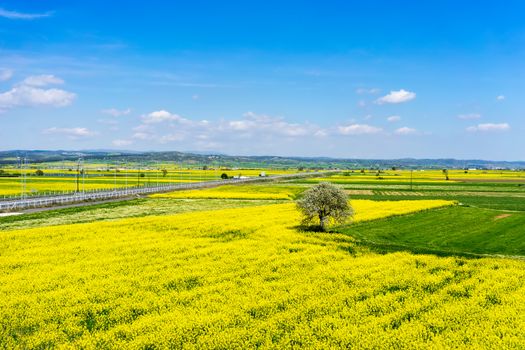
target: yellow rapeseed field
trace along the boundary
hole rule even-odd
[[[464,170],[452,169],[447,171],[449,180],[446,180],[446,174],[441,170],[417,170],[413,171],[405,170],[388,170],[378,173],[375,171],[366,171],[362,173],[359,171],[349,172],[351,171],[344,171],[336,175],[328,177],[323,177],[305,180],[309,182],[333,181],[339,183],[351,183],[368,182],[372,181],[377,182],[396,182],[431,183],[454,183],[471,180],[482,181],[525,181],[525,172],[521,171],[499,170]]]
[[[472,259],[403,253],[376,254],[346,235],[303,231],[297,229],[298,215],[293,203],[128,219],[111,222],[68,225],[0,232],[0,348],[116,348],[145,349],[162,348],[225,349],[306,347],[311,348],[477,348],[496,349],[525,347],[525,261],[493,258]],[[446,201],[412,201],[390,202],[353,201],[357,221],[454,204]]]
[[[361,182],[368,183],[372,181],[375,182],[384,182],[388,183],[393,182],[410,182],[410,177],[400,176],[388,176],[362,175],[346,176],[340,175],[342,176],[335,176],[314,178],[310,178],[303,181],[310,182],[335,182],[340,184],[351,183],[359,183]],[[431,178],[416,178],[411,180],[414,183],[444,183],[442,184],[451,183],[456,183],[459,181]]]
[[[58,191],[59,192],[68,191],[72,192],[76,190],[77,186],[77,181],[75,177],[43,177],[34,176],[28,177],[24,187],[22,187],[21,178],[0,178],[0,196],[7,195],[19,195],[25,187],[25,193],[43,194],[41,193]],[[199,180],[171,178],[140,178],[140,182],[135,178],[117,178],[116,182],[112,177],[91,177],[84,181],[80,178],[78,187],[80,191],[105,190],[117,188],[130,187],[139,185],[144,186],[160,184],[165,184],[188,183],[198,182]]]
[[[269,176],[296,173],[296,170],[265,169],[210,169],[206,170],[198,169],[184,169],[169,167],[160,167],[153,169],[133,169],[119,168],[116,173],[114,169],[98,168],[92,164],[86,170],[86,176],[79,176],[79,189],[87,191],[136,186],[142,186],[162,184],[191,183],[205,181],[220,180],[223,173],[231,177],[236,176],[258,177],[262,172]],[[77,186],[76,165],[71,170],[61,169],[37,168],[44,172],[44,176],[35,176],[36,167],[29,169],[1,168],[9,174],[17,174],[24,173],[26,184],[22,187],[22,177],[0,177],[0,196],[8,196],[19,195],[25,187],[24,193],[35,194],[41,194],[45,192],[68,191],[75,191]],[[162,169],[167,170],[166,174],[162,173]],[[275,199],[283,199],[282,196]]]
[[[45,178],[39,178],[35,179],[32,179],[25,184],[25,193],[58,192],[68,191],[72,192],[76,190],[77,186],[74,178],[63,178],[58,180]],[[125,187],[125,183],[121,182],[117,182],[116,186],[109,179],[104,182],[100,181],[92,181],[85,183],[79,182],[79,191],[83,190],[88,191],[93,190],[112,189],[116,187]],[[11,180],[5,181],[4,179],[0,179],[0,195],[19,195],[22,191],[20,180]],[[127,185],[130,186],[134,186],[134,182]]]

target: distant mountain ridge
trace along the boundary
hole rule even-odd
[[[59,161],[73,161],[81,157],[86,160],[112,163],[119,162],[141,162],[145,163],[166,162],[183,163],[194,166],[215,165],[233,167],[294,167],[317,168],[339,168],[344,169],[375,168],[449,168],[462,169],[467,168],[490,169],[525,169],[525,161],[460,160],[456,159],[416,159],[412,158],[390,159],[354,159],[319,157],[293,157],[271,156],[233,156],[221,154],[210,154],[172,151],[166,152],[158,152],[150,151],[146,152],[130,151],[98,150],[83,150],[79,151],[57,150],[9,150],[0,152],[0,164],[16,164],[18,157],[27,158],[29,163],[37,163]]]

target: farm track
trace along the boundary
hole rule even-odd
[[[474,205],[469,204],[468,207],[474,208],[482,210],[494,211],[498,212],[502,212],[521,213],[525,212],[524,210],[519,210],[503,209],[499,209],[482,207]]]

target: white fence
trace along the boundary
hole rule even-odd
[[[11,211],[23,209],[64,205],[87,201],[101,201],[134,196],[139,195],[179,190],[213,187],[226,184],[238,184],[254,182],[277,180],[282,180],[323,175],[329,172],[316,172],[314,173],[306,173],[279,175],[264,177],[256,177],[241,179],[234,179],[178,184],[166,184],[154,186],[118,188],[110,190],[104,190],[92,192],[81,192],[49,196],[35,197],[37,196],[0,201],[0,211]]]

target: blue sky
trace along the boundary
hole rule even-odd
[[[396,1],[84,1],[0,1],[0,149],[109,149],[207,151],[241,155],[281,155],[377,158],[471,158],[505,160],[524,160],[525,29],[525,3],[516,1]]]

